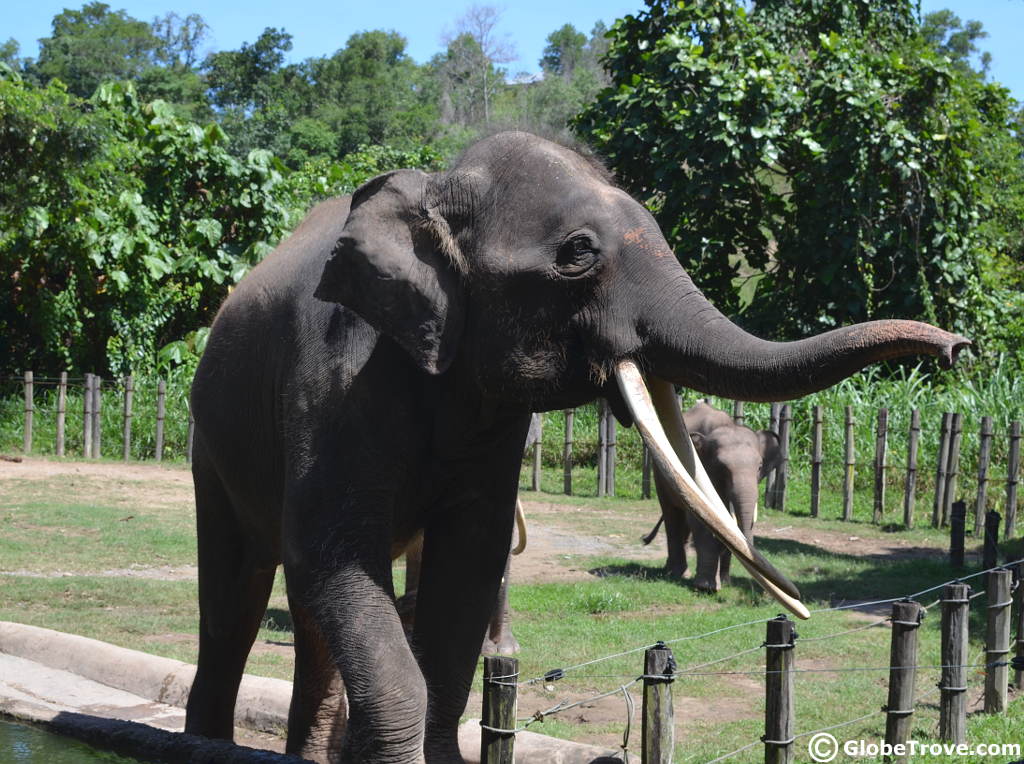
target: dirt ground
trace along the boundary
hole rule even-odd
[[[512,583],[585,581],[593,578],[584,561],[597,554],[645,561],[664,559],[666,551],[663,533],[648,547],[638,541],[657,519],[655,506],[628,515],[619,510],[532,500],[527,493],[523,501],[527,518],[528,542],[526,550],[512,561]],[[45,480],[66,476],[68,489],[79,492],[78,499],[87,501],[91,492],[101,492],[105,497],[121,495],[156,506],[194,507],[191,473],[182,465],[170,465],[70,462],[27,459],[20,462],[0,461],[0,479]],[[863,537],[836,530],[788,525],[784,521],[762,518],[757,525],[757,535],[801,542],[838,553],[868,557],[911,558],[942,554],[939,548],[919,545],[897,535],[862,530]],[[757,717],[756,697],[761,693],[760,684],[751,677],[728,677],[737,685],[738,697],[720,697],[711,710],[704,699],[675,696],[676,718],[686,720],[685,725],[700,725]],[[613,695],[562,714],[560,718],[570,723],[583,722],[614,727],[623,723],[625,706],[622,695]],[[94,572],[100,575],[186,580],[196,578],[195,566],[137,566]],[[520,689],[519,710],[527,713],[553,705],[553,694],[538,685]],[[256,651],[291,652],[290,643],[261,643],[254,646]],[[620,735],[608,733],[591,742],[614,746],[622,739]],[[613,530],[596,536],[581,531],[593,523]],[[466,714],[479,715],[480,697],[474,692]],[[245,743],[279,749],[279,741],[250,739]],[[195,639],[188,635],[164,635],[163,638]],[[637,702],[641,694],[637,687],[632,695]],[[64,575],[59,572],[27,575]]]

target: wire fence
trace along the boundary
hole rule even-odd
[[[702,677],[757,676],[806,675],[811,677],[824,674],[845,675],[859,673],[884,672],[891,676],[918,671],[963,672],[969,669],[981,669],[988,675],[997,670],[1007,673],[1010,667],[1024,672],[1024,654],[1011,659],[1005,650],[993,649],[991,627],[985,636],[986,649],[966,660],[918,661],[894,664],[891,659],[876,665],[801,667],[787,665],[781,668],[770,668],[768,662],[758,669],[707,670],[715,666],[775,648],[794,648],[799,644],[854,639],[856,635],[894,623],[891,615],[858,626],[811,637],[799,637],[793,632],[792,644],[769,644],[769,639],[727,655],[681,667],[671,666],[670,675],[660,675],[580,672],[586,668],[654,649],[665,649],[672,644],[702,641],[731,630],[774,623],[780,619],[757,619],[691,635],[682,635],[547,671],[537,676],[520,679],[518,672],[491,676],[484,683],[493,682],[509,687],[524,687],[544,682],[550,690],[552,684],[571,676],[580,680],[614,680],[614,687],[578,699],[564,699],[520,719],[510,727],[483,726],[496,734],[513,735],[549,718],[573,709],[586,706],[608,697],[622,695],[626,703],[622,757],[627,761],[634,704],[628,690],[647,680],[679,680]],[[917,592],[864,603],[847,603],[811,611],[820,614],[894,603],[919,607],[918,624],[925,613],[944,603],[943,620],[948,616],[945,608],[959,604],[965,609],[989,592],[989,587],[968,594],[961,599],[944,598],[955,584],[970,590],[965,582],[984,576],[1006,588],[1003,592],[995,591],[992,596],[1006,600],[988,604],[986,609],[1005,608],[1009,624],[1010,592],[1015,593],[1018,611],[1024,606],[1024,599],[1019,591],[1024,558],[942,582]],[[850,726],[887,713],[903,714],[883,705],[879,709],[829,725],[793,734],[783,741],[762,737],[708,761],[712,764],[733,758],[760,745],[792,745],[795,741]],[[918,705],[940,693],[948,691],[966,689],[949,686],[949,679],[940,679],[933,689],[916,695],[914,702]],[[1024,615],[1018,614],[1017,651],[1024,653]],[[944,595],[925,604],[917,601],[923,596],[944,589]],[[967,633],[965,620],[963,634],[965,659]],[[986,707],[988,703],[988,684],[986,680]],[[948,656],[943,642],[943,659]]]

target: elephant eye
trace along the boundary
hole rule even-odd
[[[596,263],[598,259],[598,250],[593,238],[588,234],[581,233],[573,235],[564,241],[558,248],[554,267],[562,275],[568,277],[574,277],[582,275],[591,269]]]

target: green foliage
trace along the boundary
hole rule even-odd
[[[86,4],[79,10],[65,9],[53,18],[51,36],[40,40],[40,55],[33,69],[34,74],[43,81],[59,79],[67,85],[70,92],[81,97],[90,97],[101,82],[112,79],[121,80],[136,78],[152,65],[154,53],[160,45],[149,24],[130,17],[123,10],[113,11],[103,2],[94,1]]]
[[[282,179],[280,163],[266,152],[254,151],[242,162],[227,153],[224,134],[217,126],[202,127],[179,119],[165,102],[140,105],[131,85],[103,85],[89,102],[73,97],[57,80],[40,89],[10,77],[0,81],[0,215],[6,223],[0,231],[0,264],[13,277],[0,284],[0,354],[14,367],[44,369],[83,369],[120,373],[154,368],[156,348],[208,323],[227,290],[291,226],[287,211],[274,195]]]
[[[652,209],[685,267],[718,305],[760,331],[790,337],[876,316],[918,317],[969,332],[985,328],[1000,313],[981,277],[978,223],[987,213],[984,183],[974,157],[993,134],[1006,134],[1009,100],[1006,90],[965,74],[920,37],[910,3],[820,2],[759,2],[751,13],[730,0],[688,4],[651,1],[646,12],[617,21],[606,61],[613,82],[578,119],[576,129],[609,158],[620,179]]]

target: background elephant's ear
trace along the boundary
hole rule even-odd
[[[759,475],[759,480],[764,478],[771,471],[780,467],[782,462],[782,457],[781,442],[779,436],[775,432],[768,430],[761,430],[757,432],[762,460]]]
[[[698,454],[701,454],[704,446],[705,446],[705,437],[703,433],[697,432],[689,432],[690,438]]]
[[[443,252],[425,204],[425,194],[430,175],[417,170],[400,170],[373,178],[353,193],[351,210],[341,235],[325,267],[315,294],[316,298],[341,304],[357,313],[377,330],[395,340],[427,372],[437,374],[446,370],[454,358],[463,323],[464,302],[459,275],[452,266],[451,253]]]

